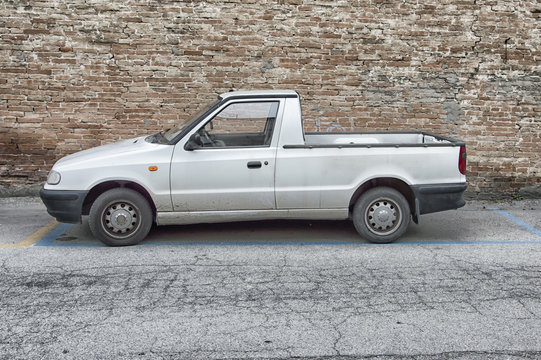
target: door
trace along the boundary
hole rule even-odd
[[[240,210],[264,210],[275,209],[274,177],[276,146],[272,146],[274,129],[280,101],[236,101],[225,104],[217,113],[192,132],[190,136],[196,134],[198,142],[196,147],[190,151],[184,148],[186,141],[181,141],[176,145],[171,164],[171,189],[174,211],[217,211]]]

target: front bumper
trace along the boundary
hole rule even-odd
[[[416,208],[416,215],[419,215],[447,210],[456,209],[464,206],[465,202],[463,198],[463,194],[467,187],[467,183],[458,183],[456,184],[436,184],[411,186],[415,196]]]
[[[40,196],[47,209],[48,213],[57,219],[57,221],[67,223],[82,223],[82,206],[88,191],[53,190],[49,190],[42,188],[40,191]]]

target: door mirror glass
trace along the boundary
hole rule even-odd
[[[190,151],[200,148],[203,146],[203,142],[199,133],[194,133],[189,139],[187,143],[185,145],[185,150]]]

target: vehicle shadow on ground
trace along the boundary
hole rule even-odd
[[[175,226],[154,227],[145,242],[158,242],[177,241],[185,243],[210,244],[234,244],[238,245],[251,244],[311,243],[338,243],[362,241],[354,228],[352,223],[348,221],[314,221],[292,220],[277,220],[275,221],[264,221],[206,224]]]
[[[259,221],[187,225],[153,226],[148,236],[140,245],[150,246],[155,245],[263,245],[368,245],[372,244],[361,238],[356,231],[351,221],[277,220],[273,221]],[[494,228],[488,232],[480,226],[487,220],[483,218],[463,220],[466,213],[452,212],[424,216],[420,225],[411,223],[405,235],[393,244],[452,242],[485,241],[494,240],[494,233],[501,233],[509,228],[503,225],[499,228]],[[52,244],[62,245],[95,246],[102,244],[92,236],[87,221],[85,217],[83,224],[71,226],[62,234],[55,239]]]

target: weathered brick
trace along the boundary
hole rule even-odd
[[[218,93],[231,89],[292,88],[302,94],[306,130],[328,131],[422,130],[462,137],[468,145],[470,191],[485,195],[491,193],[512,194],[522,188],[541,182],[541,44],[539,40],[539,10],[535,3],[516,0],[472,1],[457,0],[413,2],[334,2],[315,0],[307,4],[303,0],[257,1],[156,2],[152,3],[96,0],[91,7],[82,0],[69,0],[56,5],[45,1],[31,1],[29,7],[21,7],[15,2],[1,2],[0,21],[3,25],[0,36],[0,154],[0,183],[9,185],[42,181],[53,162],[66,154],[104,143],[171,126],[175,122],[186,118]]]

